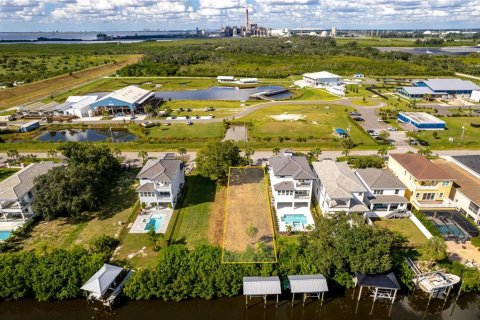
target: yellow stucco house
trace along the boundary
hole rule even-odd
[[[420,211],[436,211],[455,210],[455,206],[449,198],[450,191],[453,185],[454,178],[446,171],[442,169],[426,158],[418,154],[391,154],[389,158],[388,165],[389,169],[407,186],[408,190],[406,190],[405,196],[414,208]]]

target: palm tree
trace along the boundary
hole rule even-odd
[[[19,156],[19,152],[17,150],[13,149],[7,151],[7,157],[10,158],[11,158],[11,162],[14,164],[18,162],[17,161]]]
[[[419,154],[427,158],[431,158],[432,154],[432,150],[428,147],[424,148],[423,148],[418,151],[418,155]]]
[[[53,158],[52,159],[56,157],[58,152],[57,151],[56,149],[51,149],[47,151],[48,158],[49,157]]]
[[[385,146],[382,147],[381,146],[377,152],[377,154],[381,156],[383,158],[387,155],[388,151],[387,147],[383,147]]]
[[[345,157],[346,159],[347,164],[348,162],[348,158],[350,154],[350,149],[346,148],[345,147],[342,151],[342,153]]]
[[[145,151],[143,150],[138,152],[138,157],[142,159],[142,162],[144,166],[148,159],[148,153]]]
[[[436,236],[438,237],[433,237],[428,240],[424,245],[422,248],[423,251],[425,256],[434,261],[439,261],[445,259],[447,256],[447,251],[446,253],[447,246],[445,243],[443,238]]]
[[[293,230],[293,226],[289,224],[287,224],[286,227],[286,231],[287,235],[290,235],[291,234]]]
[[[274,147],[272,150],[273,154],[276,156],[279,154],[280,150],[280,148],[278,147]]]
[[[179,153],[181,157],[183,162],[185,162],[184,156],[186,155],[187,151],[187,149],[183,147],[181,147],[178,149],[178,153]]]
[[[318,156],[321,155],[322,151],[321,151],[320,147],[317,147],[313,148],[310,152],[315,159],[318,160]]]

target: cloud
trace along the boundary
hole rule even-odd
[[[267,27],[299,27],[306,26],[329,27],[333,25],[340,27],[375,28],[393,28],[393,26],[409,28],[421,28],[427,25],[435,25],[439,28],[444,24],[470,25],[480,20],[480,0],[388,0],[380,2],[376,0],[204,0],[87,0],[56,0],[52,1],[36,0],[0,0],[0,27],[6,27],[11,21],[22,21],[37,25],[54,25],[59,29],[68,30],[72,23],[88,29],[90,25],[105,25],[112,24],[116,26],[141,25],[148,29],[167,25],[172,28],[198,25],[212,28],[229,23],[234,24],[243,21],[245,6],[249,8],[251,21]]]

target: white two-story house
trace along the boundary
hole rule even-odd
[[[49,161],[30,164],[6,179],[0,182],[0,231],[11,231],[19,227],[35,214],[32,208],[35,198],[35,188],[34,179],[41,175],[45,174],[54,167],[60,165]]]
[[[369,210],[363,202],[367,190],[356,175],[355,175],[346,162],[336,162],[329,159],[325,159],[321,161],[312,163],[314,172],[317,178],[314,187],[315,196],[324,215],[339,212],[368,212]]]
[[[285,156],[274,157],[269,159],[269,171],[273,205],[277,214],[279,229],[281,232],[286,231],[288,227],[294,230],[303,231],[315,225],[310,210],[313,181],[315,177],[312,170],[304,156],[295,156],[285,152]]]
[[[152,159],[148,160],[137,176],[141,185],[137,189],[141,203],[146,205],[147,207],[174,208],[181,195],[181,190],[185,182],[184,165],[181,160],[176,159],[172,154],[167,154],[157,159]]]
[[[382,217],[394,212],[403,212],[407,210],[409,200],[405,198],[405,194],[407,187],[388,169],[367,168],[365,169],[357,169],[355,173],[363,184],[367,190],[364,202],[375,215]]]

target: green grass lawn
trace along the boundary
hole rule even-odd
[[[326,90],[322,89],[318,89],[310,88],[304,87],[306,88],[301,89],[301,95],[295,100],[335,100],[340,98],[336,96],[329,93]]]
[[[155,265],[158,259],[159,255],[159,251],[154,251],[154,247],[152,242],[150,239],[148,234],[137,234],[127,233],[121,244],[121,246],[117,253],[114,255],[114,259],[118,261],[125,262],[135,268],[139,268],[153,266]]]
[[[367,99],[364,101],[361,99],[352,99],[352,104],[356,106],[375,106],[381,103],[381,101],[380,100],[372,99]]]
[[[472,122],[476,123],[480,123],[480,118],[476,117],[446,117],[442,118],[446,123],[447,130],[440,131],[436,131],[439,138],[435,138],[433,131],[422,131],[417,135],[422,139],[428,142],[430,147],[435,150],[448,149],[475,149],[480,148],[480,128],[475,128],[470,125]],[[465,129],[463,139],[461,139],[462,133],[462,125]],[[449,137],[454,139],[453,143],[449,142]]]
[[[34,226],[29,237],[22,241],[21,245],[23,250],[43,250],[43,248],[52,249],[58,248],[67,249],[71,248],[75,246],[89,247],[93,240],[103,235],[107,235],[119,239],[123,237],[128,223],[137,212],[139,208],[137,203],[137,195],[135,190],[136,184],[136,175],[139,170],[132,170],[123,173],[118,184],[112,191],[111,195],[99,211],[93,212],[90,215],[93,219],[78,222],[63,218],[51,221],[42,221]]]
[[[216,188],[216,182],[198,175],[186,176],[186,184],[188,188],[186,192],[185,197],[180,205],[175,211],[171,223],[175,223],[174,219],[176,215],[176,223],[173,227],[171,242],[184,243],[191,248],[201,245],[209,244],[208,232],[209,230],[209,218],[211,210],[211,206],[215,200]]]
[[[175,101],[168,101],[163,104],[162,107],[168,107],[172,109],[174,115],[179,116],[187,116],[185,115],[193,116],[197,115],[202,116],[206,116],[211,114],[217,117],[222,117],[229,116],[249,106],[259,103],[259,101],[247,101],[244,103],[237,101],[229,101],[207,100],[193,100],[189,101],[181,100]],[[190,112],[184,111],[179,113],[179,108],[183,108],[185,110],[189,108],[193,110]],[[216,110],[212,111],[205,111],[203,110],[208,107],[212,107]]]
[[[325,149],[340,148],[340,143],[338,138],[334,134],[334,128],[342,128],[345,130],[350,127],[350,135],[353,141],[361,148],[376,148],[378,146],[367,134],[351,123],[346,114],[345,110],[352,112],[353,108],[335,105],[328,106],[295,105],[287,105],[285,106],[275,106],[259,110],[252,113],[246,117],[241,119],[243,121],[251,121],[252,125],[249,131],[250,138],[255,142],[270,139],[269,145],[280,142],[280,137],[285,138],[280,146],[299,141],[304,138],[309,145],[315,144]],[[301,116],[299,120],[287,120],[281,121],[273,119],[272,116],[279,116],[284,114]]]
[[[2,181],[4,180],[15,173],[15,172],[19,171],[19,169],[13,168],[0,168],[0,181]]]
[[[184,138],[219,138],[223,137],[224,132],[224,128],[222,123],[195,123],[195,120],[192,119],[193,125],[187,125],[183,122],[179,123],[173,121],[170,126],[166,126],[163,124],[159,126],[152,127],[148,129],[148,137],[157,138],[161,138],[173,140],[176,140]]]
[[[427,239],[423,234],[410,219],[391,219],[385,220],[376,221],[375,224],[377,226],[383,227],[395,232],[399,233],[407,239],[409,244],[415,246],[421,246],[426,243]]]

